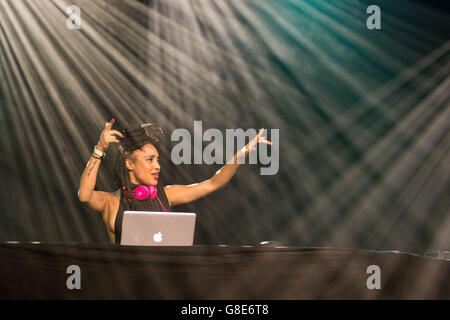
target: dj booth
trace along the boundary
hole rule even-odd
[[[0,248],[0,299],[192,299],[233,300],[310,299],[450,299],[450,259],[419,256],[407,253],[325,248],[213,246],[169,247],[138,247],[107,244],[54,244],[32,243],[1,243]],[[78,288],[68,285],[73,280],[78,282]]]

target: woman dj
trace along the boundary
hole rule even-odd
[[[234,175],[239,166],[238,158],[247,157],[250,152],[256,150],[254,146],[258,143],[273,144],[261,135],[265,129],[261,129],[257,136],[253,139],[217,172],[210,179],[190,185],[181,185],[161,186],[158,181],[160,171],[158,145],[162,136],[162,130],[153,124],[145,124],[125,129],[123,134],[117,130],[113,130],[114,118],[106,125],[84,171],[81,178],[78,197],[81,202],[93,210],[101,213],[111,241],[120,244],[123,214],[125,210],[148,211],[169,211],[172,206],[188,203],[203,197],[225,186]],[[121,143],[115,166],[115,179],[121,191],[119,194],[93,190],[96,184],[97,175],[100,164],[108,148],[111,143]]]

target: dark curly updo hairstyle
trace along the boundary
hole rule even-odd
[[[126,166],[126,159],[136,150],[140,149],[147,144],[153,144],[157,150],[163,134],[162,129],[152,123],[145,124],[127,127],[123,130],[124,138],[119,146],[119,153],[117,156],[115,164],[115,174],[114,179],[117,186],[122,191],[126,191],[128,195],[134,190],[137,185],[133,184],[130,180],[128,168]],[[163,211],[157,199],[153,199],[149,198],[145,200],[139,200],[133,197],[129,197],[122,195],[123,203],[126,210],[151,211]],[[163,187],[158,183],[157,188],[158,192],[158,196],[166,209],[170,207],[165,193]]]

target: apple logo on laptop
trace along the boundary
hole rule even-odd
[[[161,242],[162,240],[162,234],[160,230],[159,232],[154,234],[153,238],[154,242]]]

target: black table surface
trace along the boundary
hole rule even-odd
[[[450,260],[427,257],[404,252],[327,248],[240,246],[140,247],[108,244],[50,243],[0,243],[0,299],[201,299],[215,300],[246,299],[258,300],[337,299],[450,299]],[[69,289],[67,281],[73,274],[69,266],[79,266],[80,289]],[[380,271],[380,289],[368,287],[373,271],[369,266],[377,266]]]

